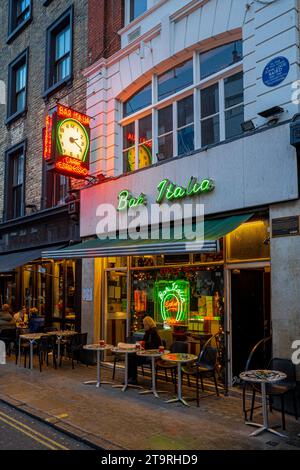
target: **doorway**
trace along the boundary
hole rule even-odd
[[[239,373],[245,370],[247,359],[252,349],[257,342],[270,335],[270,273],[263,268],[259,269],[238,269],[232,271],[231,282],[232,327],[232,377],[238,377]],[[263,350],[255,356],[254,361],[251,365],[253,368],[262,366],[266,359],[263,354],[267,353]]]

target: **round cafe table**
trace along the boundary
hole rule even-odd
[[[264,431],[272,433],[280,437],[286,437],[286,436],[269,427],[267,404],[266,384],[272,384],[283,380],[287,377],[285,373],[279,371],[267,370],[251,370],[240,373],[240,378],[246,382],[257,383],[261,383],[262,404],[263,416],[263,424],[246,421],[245,424],[253,426],[260,428],[249,435],[251,436],[256,436],[264,432]]]
[[[177,363],[178,369],[178,388],[177,386],[178,393],[177,398],[166,401],[166,403],[170,403],[179,402],[183,403],[185,406],[189,406],[188,404],[182,395],[182,382],[181,365],[184,364],[195,361],[198,357],[197,356],[192,354],[178,353],[170,353],[166,354],[163,354],[161,358],[165,361],[170,362]]]
[[[112,350],[112,352],[121,354],[125,354],[125,364],[124,381],[124,385],[113,385],[113,388],[121,388],[124,393],[129,387],[142,389],[144,387],[138,386],[140,385],[130,384],[128,382],[128,355],[130,354],[134,354],[138,351],[135,347],[130,349],[125,349],[114,347]]]
[[[169,351],[159,352],[158,348],[153,350],[141,350],[136,352],[137,356],[142,357],[146,357],[151,358],[152,383],[152,388],[149,390],[145,390],[140,392],[140,394],[146,394],[153,393],[153,394],[156,398],[160,398],[159,397],[158,393],[168,393],[165,391],[158,391],[156,388],[156,382],[155,363],[155,359],[159,357],[162,357],[163,354],[165,354],[169,353]]]
[[[99,344],[89,344],[91,345],[87,345],[83,346],[83,349],[97,352],[97,381],[87,381],[83,383],[86,385],[92,385],[96,384],[96,386],[98,389],[101,385],[106,384],[112,384],[112,382],[105,381],[101,381],[101,353],[107,350],[109,350],[113,349],[113,346],[111,345],[100,346]]]

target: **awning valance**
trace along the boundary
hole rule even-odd
[[[243,214],[222,218],[209,220],[205,220],[204,225],[204,241],[189,241],[185,239],[179,240],[175,239],[165,240],[151,240],[113,239],[102,240],[98,239],[88,240],[70,247],[59,250],[47,250],[42,253],[43,258],[58,259],[88,258],[118,256],[128,256],[158,254],[198,253],[205,252],[214,252],[218,251],[218,240],[237,228],[240,225],[248,220],[254,214]]]
[[[31,261],[41,258],[43,248],[39,248],[41,249],[30,250],[22,252],[6,254],[0,255],[0,273],[11,272],[16,268],[21,266]]]

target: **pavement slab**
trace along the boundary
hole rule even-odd
[[[86,441],[90,441],[93,445],[109,450],[117,449],[140,450],[252,450],[275,450],[280,449],[299,450],[300,438],[296,436],[300,431],[300,423],[287,414],[287,438],[282,438],[266,433],[258,437],[249,437],[254,428],[245,425],[243,418],[241,397],[235,391],[234,395],[217,397],[209,392],[201,394],[199,409],[193,400],[188,408],[179,403],[167,404],[166,400],[174,397],[174,386],[171,382],[159,381],[159,389],[167,391],[158,399],[151,395],[139,395],[139,390],[130,389],[123,394],[120,389],[112,388],[109,384],[99,387],[83,385],[83,381],[94,380],[96,373],[96,367],[77,364],[73,370],[69,360],[64,360],[62,366],[56,370],[51,366],[44,367],[41,373],[36,364],[33,371],[16,365],[10,358],[7,364],[0,367],[0,398],[18,408]],[[111,367],[105,366],[102,371],[103,379],[111,380],[112,372]],[[275,411],[270,415],[271,425],[282,421],[279,413]],[[183,392],[186,396],[195,397],[195,389],[184,385]],[[139,377],[140,384],[147,389],[150,385],[150,377]],[[121,383],[123,379],[123,369],[117,368],[116,382]],[[262,422],[261,409],[255,412],[254,421]]]

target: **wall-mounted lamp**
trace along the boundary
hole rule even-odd
[[[268,119],[268,125],[273,125],[277,123],[279,119],[279,115],[283,113],[284,111],[285,110],[281,107],[279,106],[276,106],[269,108],[257,114],[260,116],[266,119]]]
[[[255,130],[255,126],[252,120],[248,120],[246,121],[245,121],[241,123],[241,127],[243,131],[243,132],[247,132],[254,131]]]
[[[145,48],[148,48],[151,52],[153,51],[152,47],[148,44],[147,44],[143,41],[141,41],[140,46],[139,55],[141,59],[144,59],[145,55]]]

